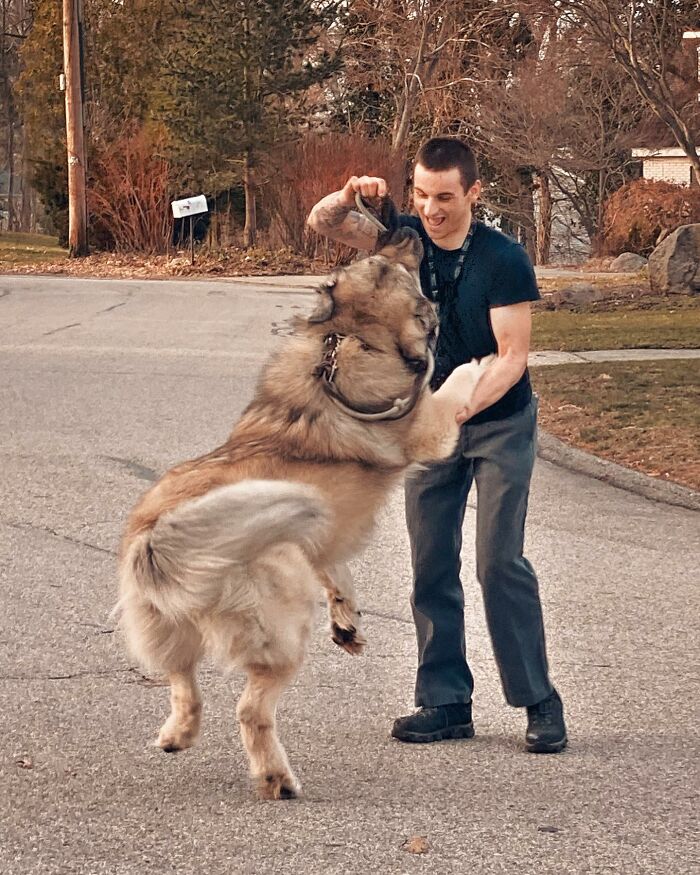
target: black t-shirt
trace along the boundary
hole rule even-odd
[[[443,250],[430,241],[418,217],[402,214],[399,223],[418,232],[425,247],[432,245],[438,291],[437,298],[440,326],[436,356],[436,370],[432,388],[437,388],[458,365],[497,352],[497,345],[491,325],[490,309],[527,301],[535,301],[540,297],[533,268],[525,249],[512,238],[477,221],[457,287],[453,283],[454,272],[461,250]],[[470,419],[471,424],[501,419],[516,413],[528,404],[533,397],[527,368],[520,380],[495,403]],[[427,297],[432,298],[428,262],[424,256],[420,270],[421,286]]]

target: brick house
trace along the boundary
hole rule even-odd
[[[632,156],[642,160],[643,175],[645,179],[666,181],[681,185],[690,185],[693,180],[692,166],[689,159],[680,147],[662,147],[657,149],[639,148],[632,150]]]

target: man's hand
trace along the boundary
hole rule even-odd
[[[382,178],[378,177],[362,176],[361,177],[351,176],[341,191],[341,196],[345,204],[350,207],[355,207],[355,195],[359,192],[363,198],[371,199],[384,197],[388,192],[388,187],[386,181]]]
[[[307,220],[307,224],[318,233],[358,249],[373,250],[377,242],[378,234],[377,229],[372,222],[355,209],[355,196],[358,191],[364,198],[382,197],[387,194],[388,188],[385,180],[378,177],[363,176],[359,177],[351,176],[342,189],[325,197],[314,206]]]
[[[458,425],[461,425],[467,421],[474,414],[469,406],[465,406],[461,411],[457,413],[455,418]]]

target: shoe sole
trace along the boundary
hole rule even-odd
[[[471,723],[446,727],[440,730],[430,733],[404,732],[397,734],[392,731],[392,736],[398,740],[403,742],[416,743],[428,743],[437,741],[459,739],[466,739],[474,737],[475,733],[474,727]]]
[[[557,753],[562,751],[568,744],[568,740],[565,736],[561,741],[547,743],[539,742],[527,744],[527,751],[533,753]]]

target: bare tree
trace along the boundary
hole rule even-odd
[[[688,104],[674,85],[679,75],[678,65],[683,30],[700,30],[700,11],[696,0],[536,0],[537,7],[558,16],[562,25],[579,34],[607,58],[611,58],[627,74],[644,104],[664,125],[690,160],[696,180],[700,183],[700,156],[698,152],[698,128],[691,118],[698,103]]]
[[[611,62],[601,61],[584,38],[560,27],[557,18],[533,18],[525,29],[530,36],[525,49],[508,59],[502,52],[484,51],[480,65],[485,79],[466,96],[474,108],[465,125],[487,158],[492,181],[485,193],[487,204],[519,225],[523,240],[537,264],[548,260],[553,214],[577,217],[582,243],[587,238],[596,246],[605,199],[634,172],[630,151],[632,136],[645,112],[628,77]]]
[[[364,94],[369,100],[366,105],[372,113],[380,112],[376,101],[390,101],[390,110],[386,119],[394,152],[399,155],[404,153],[411,138],[415,118],[422,114],[424,123],[428,105],[440,102],[441,96],[473,80],[476,75],[477,48],[488,31],[501,22],[514,7],[511,3],[484,4],[475,0],[354,0],[345,42],[345,60],[344,83],[348,92]]]

